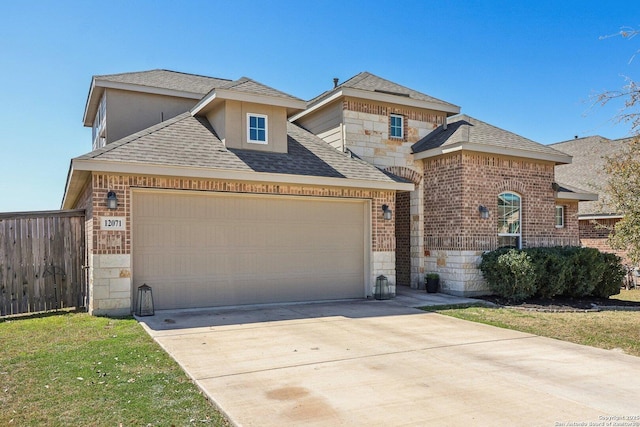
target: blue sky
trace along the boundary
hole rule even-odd
[[[628,40],[618,37],[599,39],[627,27],[640,28],[640,2],[636,1],[429,1],[361,2],[339,1],[290,2],[210,1],[35,1],[25,2],[0,2],[0,145],[2,156],[0,171],[0,212],[59,209],[71,158],[91,150],[91,130],[82,126],[82,116],[92,75],[107,74],[160,68],[231,79],[246,76],[306,100],[331,87],[333,76],[345,80],[363,70],[461,106],[462,112],[544,144],[596,134],[612,138],[627,136],[628,127],[610,122],[619,106],[590,108],[590,95],[623,87],[625,75],[637,80],[640,58],[628,63],[640,45],[640,38]]]

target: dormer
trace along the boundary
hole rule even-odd
[[[214,89],[201,99],[191,110],[192,115],[205,116],[225,146],[230,149],[250,150],[283,153],[287,153],[287,117],[302,111],[306,103],[302,100],[244,77],[238,80],[230,82]]]

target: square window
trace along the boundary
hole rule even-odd
[[[564,226],[564,206],[556,206],[555,209],[555,227],[558,228],[563,228]]]
[[[267,144],[267,137],[268,133],[267,122],[267,116],[258,114],[248,113],[247,116],[247,138],[249,143]]]
[[[404,135],[404,117],[400,115],[390,114],[390,138],[396,138],[403,139]]]

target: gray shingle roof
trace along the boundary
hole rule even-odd
[[[365,71],[360,73],[345,81],[336,87],[319,95],[308,102],[309,106],[341,88],[353,88],[373,92],[377,92],[403,96],[416,100],[441,104],[445,106],[458,108],[455,105],[414,90],[382,78]]]
[[[288,123],[288,153],[272,153],[257,151],[227,149],[218,137],[205,118],[195,117],[188,112],[76,158],[80,160],[88,159],[137,164],[192,167],[253,172],[340,178],[386,182],[399,182],[368,163],[338,151],[316,136],[294,124]]]
[[[579,203],[579,215],[614,214],[613,209],[607,205],[608,197],[605,191],[607,180],[607,175],[604,170],[607,157],[616,155],[628,146],[630,139],[622,139],[612,140],[599,136],[592,136],[551,144],[553,148],[573,156],[573,160],[571,164],[555,166],[555,175],[557,180],[572,186],[583,188],[599,194],[600,201],[583,202]]]
[[[507,150],[515,150],[527,152],[532,154],[545,155],[565,158],[564,153],[516,134],[494,126],[466,115],[461,114],[447,119],[447,128],[440,126],[412,146],[413,152],[417,153],[433,149],[467,143]]]
[[[220,86],[219,88],[233,90],[243,92],[277,97],[302,101],[301,99],[255,81],[247,77],[243,77],[237,80],[228,82]]]
[[[95,80],[130,84],[181,91],[190,92],[203,95],[209,92],[216,87],[226,84],[231,80],[178,72],[169,70],[156,69],[145,71],[93,76]]]

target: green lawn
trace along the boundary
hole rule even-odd
[[[93,317],[83,313],[67,313],[0,321],[0,425],[5,426],[173,426],[205,425],[226,426],[228,422],[211,405],[173,360],[148,336],[134,319],[113,319]]]
[[[605,349],[620,349],[629,355],[640,356],[640,311],[613,311],[558,313],[527,311],[505,308],[490,308],[476,307],[459,308],[447,307],[441,309],[437,307],[430,307],[426,309],[462,319],[525,332]],[[628,291],[624,290],[618,295],[611,297],[618,299],[640,301],[640,290],[633,289]]]

